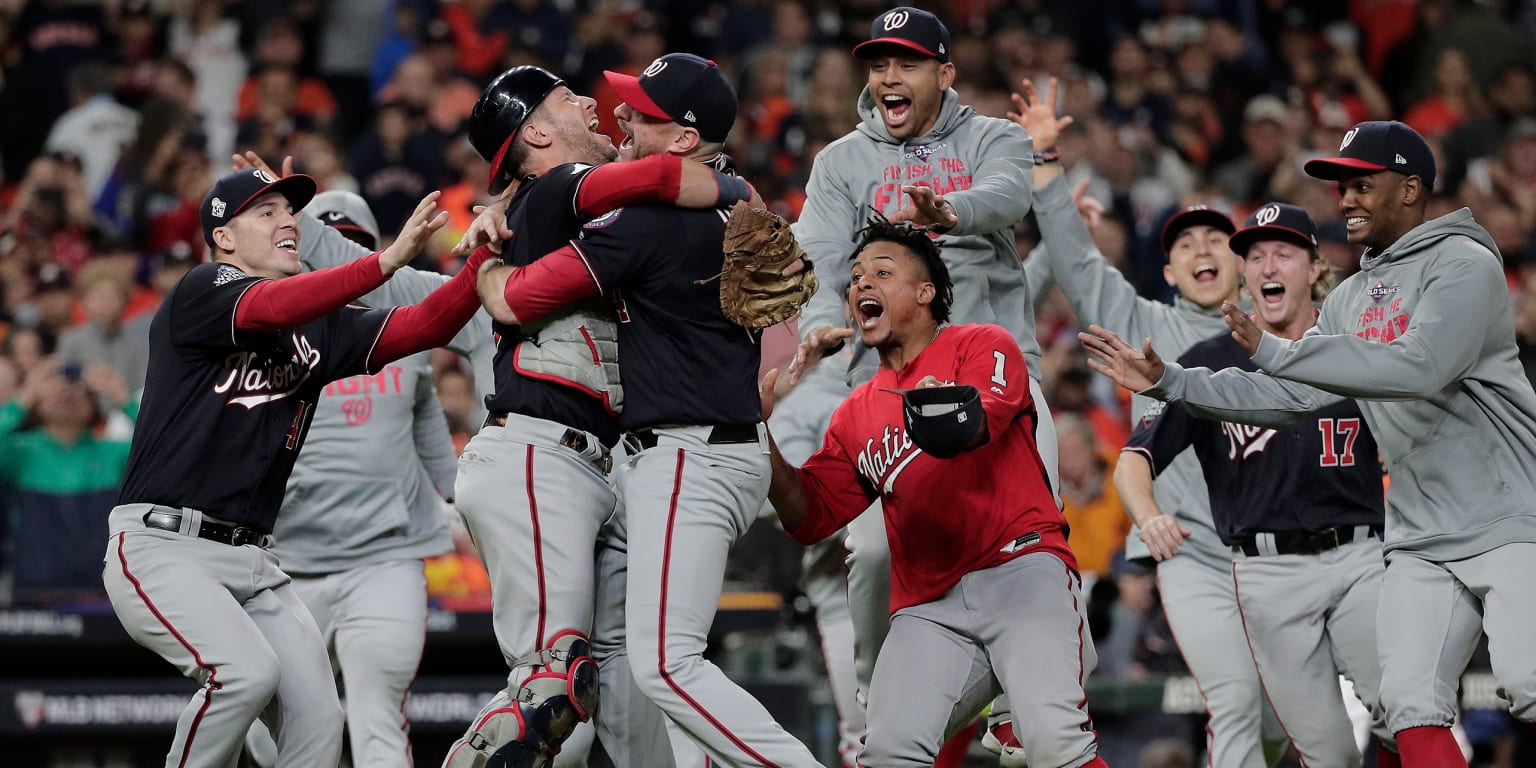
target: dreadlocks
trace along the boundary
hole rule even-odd
[[[850,261],[856,259],[864,249],[876,242],[891,242],[903,247],[924,266],[928,280],[936,287],[936,294],[929,308],[933,318],[937,323],[942,324],[948,321],[953,300],[953,285],[947,268],[942,259],[939,246],[926,230],[906,223],[893,223],[877,212],[870,218],[866,227],[855,234],[861,239],[850,257]]]

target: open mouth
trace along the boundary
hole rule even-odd
[[[1261,296],[1264,303],[1271,305],[1278,305],[1283,302],[1286,291],[1284,285],[1276,281],[1269,281],[1262,284],[1260,287]]]
[[[293,238],[287,238],[277,242],[276,247],[280,250],[294,254],[298,254],[298,241]]]
[[[1350,216],[1345,218],[1346,229],[1350,231],[1354,231],[1364,227],[1368,221],[1367,217],[1361,216]]]
[[[909,116],[912,108],[912,103],[910,99],[896,94],[886,94],[880,99],[880,104],[884,111],[887,124],[894,126],[898,126],[904,123]]]
[[[878,322],[884,311],[883,305],[871,298],[866,298],[859,301],[857,306],[860,328],[867,329],[874,327]]]
[[[1199,265],[1194,271],[1193,278],[1198,283],[1210,283],[1216,281],[1219,276],[1219,271],[1215,265],[1209,264]]]
[[[599,133],[598,126],[599,128],[599,121],[595,116],[589,120],[587,125],[589,132],[595,133]]]

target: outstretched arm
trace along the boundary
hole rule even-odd
[[[1171,516],[1161,512],[1154,495],[1154,477],[1150,462],[1140,450],[1128,448],[1121,453],[1112,479],[1120,499],[1128,515],[1139,530],[1139,537],[1148,547],[1155,559],[1160,561],[1176,555],[1184,540],[1192,534]]]

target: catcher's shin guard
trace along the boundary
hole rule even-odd
[[[500,694],[477,720],[473,728],[451,751],[443,768],[546,768],[579,722],[589,721],[596,711],[598,690],[597,667],[590,655],[590,640],[579,632],[567,630],[556,634],[547,648],[518,660],[516,667],[532,666],[536,671],[514,690]]]

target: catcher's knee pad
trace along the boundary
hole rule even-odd
[[[551,765],[558,748],[549,746],[536,731],[525,729],[523,737],[506,743],[497,748],[485,763],[485,768],[546,768]]]
[[[519,707],[525,725],[541,734],[555,750],[566,741],[578,723],[591,720],[598,706],[598,669],[592,658],[590,641],[584,634],[571,630],[564,630],[552,637],[548,647],[518,662],[536,664],[537,671],[527,677],[511,696]]]

